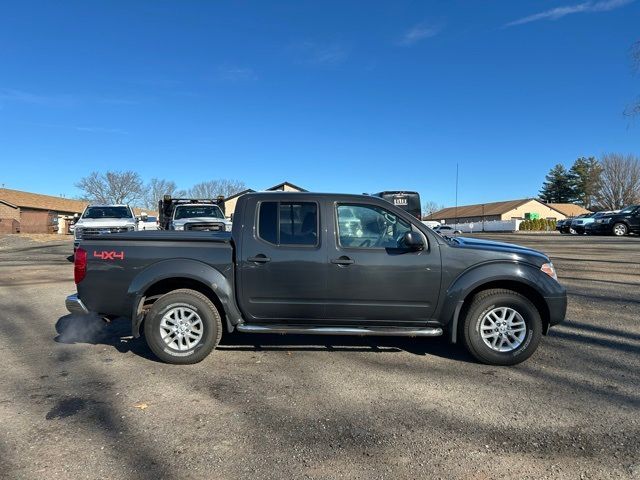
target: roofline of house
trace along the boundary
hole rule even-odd
[[[249,193],[255,192],[255,190],[254,190],[250,188],[243,190],[232,195],[224,199],[227,201],[240,196],[244,194]]]
[[[286,181],[285,181],[266,189],[266,191],[272,191],[276,190],[280,187],[287,185],[296,189],[302,192],[306,192],[309,191],[290,182]]]

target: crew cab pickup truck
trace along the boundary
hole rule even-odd
[[[123,232],[128,232],[137,230],[138,223],[132,209],[127,205],[88,205],[74,226],[74,246],[76,249],[84,235],[92,235]]]
[[[382,199],[370,196],[283,192],[246,193],[237,200],[232,232],[171,232],[155,231],[84,237],[75,256],[75,278],[78,293],[68,297],[65,304],[71,313],[129,317],[133,337],[142,333],[151,350],[163,361],[179,364],[200,362],[216,347],[224,331],[250,334],[266,332],[335,335],[369,335],[423,337],[446,335],[451,342],[461,341],[475,358],[487,364],[508,365],[519,363],[533,354],[548,328],[564,320],[567,302],[565,289],[558,282],[553,265],[545,254],[520,246],[461,237],[447,238],[432,231],[413,216]]]

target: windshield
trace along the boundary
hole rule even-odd
[[[189,218],[205,217],[224,218],[222,212],[218,206],[212,205],[183,205],[176,208],[174,216],[174,220]]]
[[[623,209],[618,213],[621,214],[627,214],[632,212],[635,210],[636,206],[630,206]]]
[[[82,218],[90,219],[113,218],[122,219],[133,218],[129,207],[123,206],[97,206],[95,207],[88,207],[84,213]]]

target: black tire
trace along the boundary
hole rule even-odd
[[[222,324],[220,314],[211,300],[201,293],[190,289],[179,289],[166,294],[156,301],[145,318],[144,331],[145,339],[152,352],[162,361],[172,364],[193,364],[202,361],[219,343],[222,333]],[[176,307],[184,307],[196,313],[200,318],[202,325],[200,340],[190,349],[185,344],[183,350],[174,349],[164,341],[161,335],[161,323],[164,316]]]
[[[628,234],[629,230],[626,224],[624,223],[618,222],[613,225],[612,230],[613,235],[618,236],[624,236]]]
[[[524,296],[514,291],[503,289],[489,289],[476,294],[469,307],[464,321],[461,326],[462,330],[461,337],[465,346],[471,355],[479,361],[486,364],[504,366],[517,364],[529,358],[536,351],[542,336],[542,322],[540,314],[534,304]],[[494,309],[504,307],[515,310],[522,318],[526,326],[525,336],[519,346],[508,352],[500,352],[493,349],[481,338],[480,327],[486,315]]]

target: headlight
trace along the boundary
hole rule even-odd
[[[602,223],[603,223],[607,224],[611,222],[612,219],[610,218],[604,218],[606,219],[602,219]]]
[[[75,239],[77,239],[78,240],[82,238],[82,228],[75,227],[74,232]]]
[[[557,281],[557,276],[555,268],[551,262],[547,263],[546,263],[541,266],[541,271]]]
[[[184,225],[175,225],[174,228],[174,230],[184,230]]]
[[[128,232],[129,231],[133,231],[135,230],[135,226],[131,225],[127,227]]]
[[[231,232],[232,230],[232,224],[225,224],[225,231],[227,232]]]

